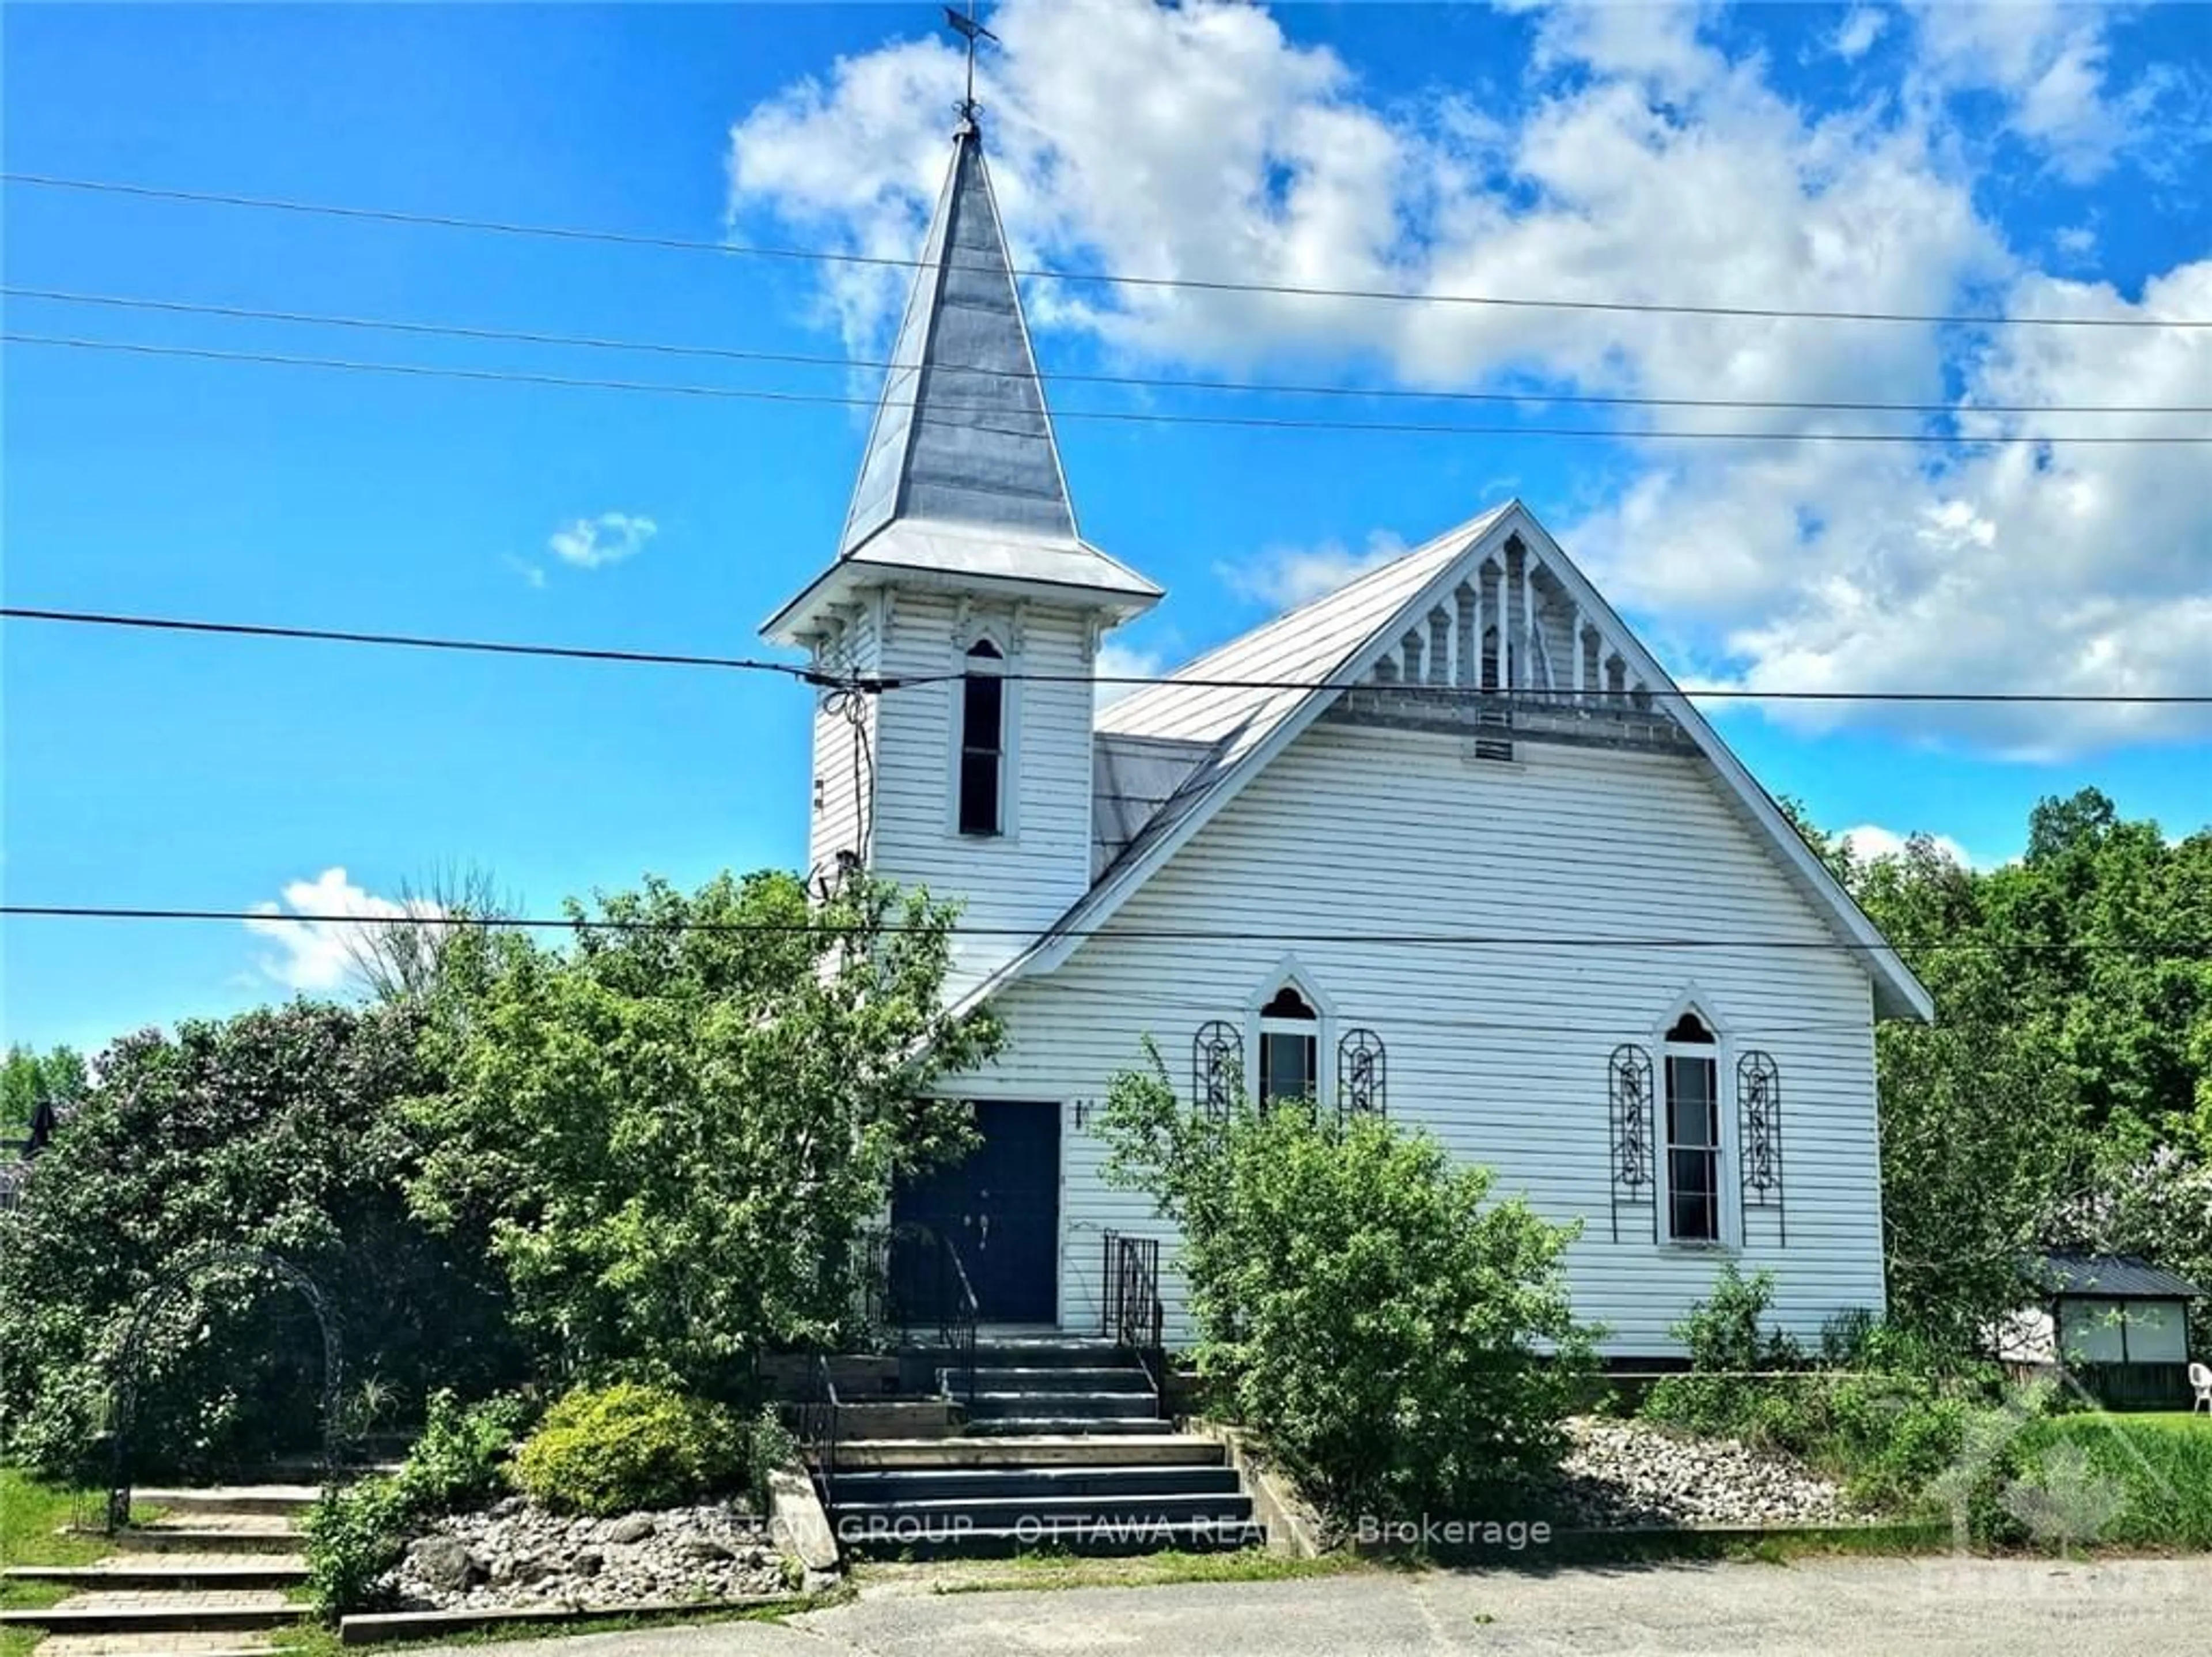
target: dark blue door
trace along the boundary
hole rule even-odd
[[[981,1143],[962,1162],[899,1181],[893,1192],[893,1225],[920,1225],[955,1247],[975,1296],[978,1319],[984,1322],[1050,1324],[1056,1319],[1060,1108],[1054,1104],[989,1101],[973,1106]],[[907,1282],[926,1282],[932,1274],[901,1272]],[[916,1310],[934,1316],[934,1306]]]

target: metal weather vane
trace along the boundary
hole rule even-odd
[[[965,15],[948,4],[944,8],[945,19],[950,27],[963,37],[966,44],[966,94],[957,107],[963,119],[973,126],[981,107],[975,97],[975,65],[978,40],[988,40],[996,43],[999,38],[978,21],[976,15],[976,0],[969,0]]]

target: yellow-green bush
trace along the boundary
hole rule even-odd
[[[549,1508],[568,1513],[605,1515],[690,1502],[740,1483],[745,1477],[744,1432],[732,1415],[715,1404],[659,1387],[627,1383],[572,1392],[556,1404],[516,1453],[514,1475],[523,1490]]]

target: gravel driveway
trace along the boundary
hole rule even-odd
[[[1785,1566],[1740,1564],[1577,1569],[1551,1573],[1376,1573],[1276,1582],[977,1593],[880,1593],[783,1624],[725,1624],[496,1647],[502,1657],[915,1657],[947,1652],[967,1657],[1411,1657],[1411,1654],[1660,1654],[1678,1657],[1757,1653],[1763,1657],[1893,1657],[1897,1654],[1990,1654],[1992,1657],[2160,1657],[2212,1651],[2212,1561],[2140,1560],[2087,1565],[1940,1558],[1804,1561]]]

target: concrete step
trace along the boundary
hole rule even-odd
[[[1140,1368],[1072,1366],[979,1367],[975,1373],[975,1384],[977,1392],[1134,1392],[1151,1397],[1153,1385]]]
[[[975,1423],[981,1430],[993,1436],[1157,1436],[1171,1431],[1170,1424],[1152,1416],[1120,1417],[1103,1415],[1079,1415],[1052,1412],[1033,1401],[1034,1414],[978,1416]]]
[[[954,1406],[945,1399],[920,1401],[876,1402],[839,1404],[838,1429],[841,1438],[916,1438],[951,1435],[960,1425]]]
[[[1097,1338],[1052,1334],[1030,1336],[979,1336],[973,1358],[976,1368],[1121,1368],[1130,1362],[1128,1355],[1114,1342]],[[938,1362],[947,1366],[957,1363],[957,1355],[939,1347]]]
[[[18,1566],[0,1569],[0,1580],[56,1584],[96,1591],[191,1591],[198,1589],[284,1589],[306,1582],[308,1574],[306,1560],[297,1555],[218,1553],[198,1556],[173,1551],[147,1555],[118,1554],[77,1566]]]
[[[280,1648],[264,1635],[216,1632],[205,1633],[97,1634],[57,1635],[48,1638],[37,1646],[38,1657],[264,1657]]]
[[[836,1465],[842,1470],[913,1468],[957,1469],[1003,1467],[1165,1465],[1182,1467],[1222,1465],[1225,1455],[1220,1444],[1210,1439],[1157,1429],[1144,1434],[1046,1433],[1001,1435],[1006,1423],[994,1422],[991,1434],[973,1434],[946,1440],[883,1440],[840,1443]]]
[[[289,1601],[282,1592],[269,1590],[199,1590],[185,1593],[117,1591],[81,1593],[46,1609],[0,1611],[0,1627],[36,1627],[54,1634],[148,1634],[254,1632],[292,1626],[301,1622],[307,1608]]]
[[[1005,1557],[1044,1552],[1092,1556],[1121,1556],[1171,1550],[1184,1552],[1228,1551],[1265,1544],[1265,1528],[1250,1521],[1218,1524],[1206,1519],[1161,1524],[1077,1521],[995,1529],[951,1523],[933,1529],[917,1520],[897,1525],[887,1535],[839,1537],[841,1547],[862,1557],[929,1559],[963,1557]]]
[[[130,1553],[227,1554],[242,1556],[295,1553],[301,1543],[298,1529],[287,1520],[270,1516],[207,1514],[186,1520],[162,1520],[127,1527],[115,1538],[119,1547]],[[75,1531],[76,1534],[105,1538],[105,1531],[94,1528]]]
[[[1251,1520],[1251,1501],[1242,1494],[1169,1495],[1139,1492],[1109,1496],[1078,1495],[1042,1497],[957,1498],[941,1501],[848,1502],[841,1489],[832,1520],[841,1541],[848,1536],[885,1536],[912,1520],[932,1531],[960,1526],[992,1532],[1021,1528],[1065,1529],[1077,1524],[1172,1525],[1201,1520],[1224,1526]]]
[[[840,1471],[835,1481],[835,1494],[840,1506],[908,1501],[923,1502],[981,1498],[1116,1497],[1133,1493],[1164,1496],[1240,1496],[1241,1483],[1236,1469],[1224,1465],[1017,1465],[951,1469],[918,1468]]]
[[[136,1488],[132,1493],[133,1504],[179,1514],[222,1514],[290,1516],[305,1511],[320,1499],[320,1487],[308,1484],[288,1483],[176,1488]]]
[[[978,1392],[967,1402],[970,1421],[982,1421],[1009,1417],[1031,1418],[1053,1416],[1103,1421],[1133,1419],[1158,1422],[1158,1402],[1149,1392]]]

